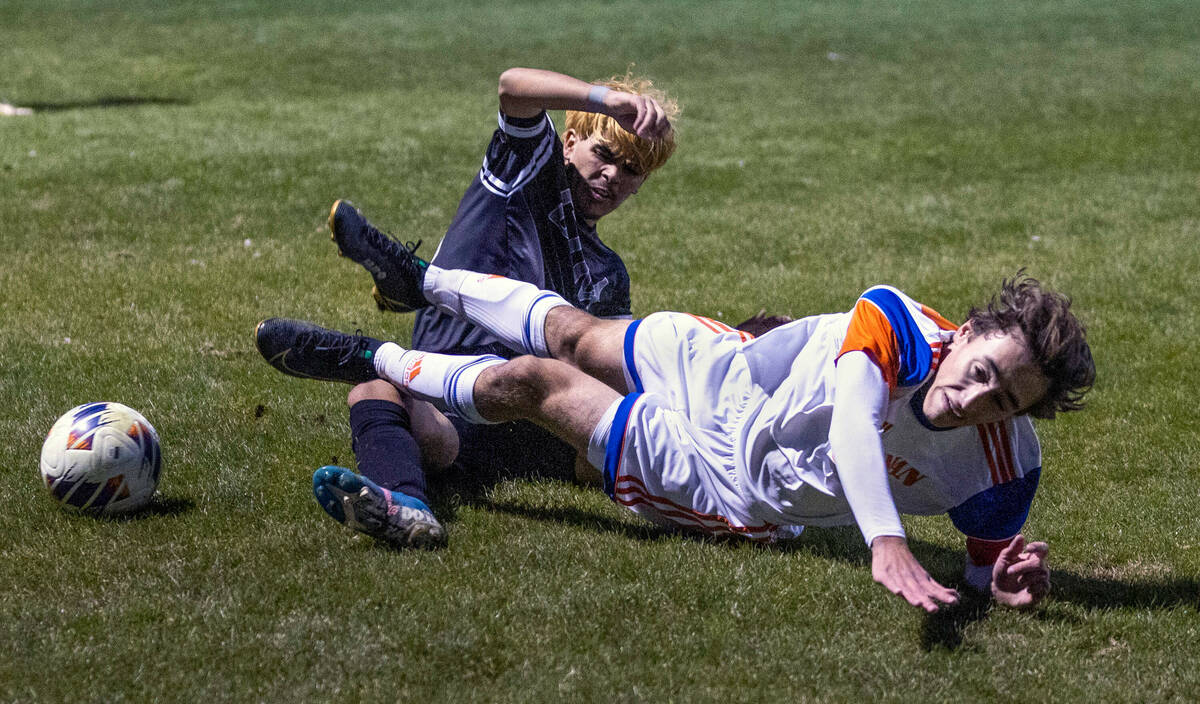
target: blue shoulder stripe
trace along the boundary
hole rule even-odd
[[[1040,467],[1027,472],[1023,477],[1001,484],[996,485],[973,496],[958,506],[950,510],[948,514],[956,528],[966,536],[987,540],[1002,540],[1018,533],[1026,521],[1040,476]]]
[[[928,373],[932,363],[932,352],[921,331],[905,304],[894,291],[886,288],[878,287],[867,291],[861,296],[873,303],[885,314],[897,338],[899,349],[899,369],[896,382],[900,386],[911,386],[923,380]]]

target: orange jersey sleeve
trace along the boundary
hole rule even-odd
[[[879,366],[891,391],[896,390],[899,367],[899,345],[888,318],[876,305],[865,299],[860,299],[855,306],[843,345],[837,356],[853,351],[863,351]]]

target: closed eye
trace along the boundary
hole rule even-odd
[[[624,173],[629,176],[641,176],[642,172],[636,168],[632,161],[623,160],[607,146],[600,144],[593,146],[593,152],[597,158],[606,163],[611,164],[617,164],[619,161],[619,166]]]
[[[985,372],[985,376],[993,376],[1001,382],[997,384],[995,402],[1000,410],[1006,414],[1011,412],[1015,414],[1020,407],[1016,397],[1009,389],[1005,388],[996,363],[988,356],[986,360],[991,373]]]
[[[607,146],[601,145],[595,145],[593,148],[593,152],[598,158],[607,163],[614,163],[618,160],[615,155]]]

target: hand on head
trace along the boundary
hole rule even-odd
[[[671,130],[671,124],[666,111],[658,101],[649,96],[612,90],[605,99],[606,112],[625,130],[647,140],[656,140],[667,136]]]

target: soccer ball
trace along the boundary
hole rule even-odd
[[[61,416],[50,429],[41,451],[40,474],[55,500],[67,508],[111,515],[137,510],[148,504],[158,485],[161,467],[161,455],[158,435],[149,422],[138,412],[119,403],[100,402],[80,405]]]

